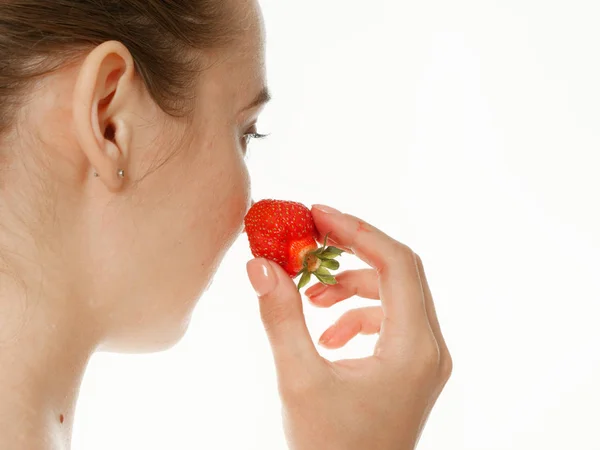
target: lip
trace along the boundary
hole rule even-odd
[[[252,199],[251,198],[250,206],[248,210],[245,215],[246,216],[250,208],[252,208],[252,207],[255,203],[256,202]],[[245,227],[245,222],[242,230],[242,233],[245,233],[246,232]]]

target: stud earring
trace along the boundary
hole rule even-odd
[[[119,169],[117,173],[119,178],[123,179],[124,177],[125,179],[125,171],[123,169]]]
[[[93,175],[95,177],[99,177],[99,174],[96,172],[94,172]]]

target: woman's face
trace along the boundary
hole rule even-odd
[[[199,75],[196,88],[194,114],[188,119],[175,119],[150,105],[143,125],[132,131],[127,175],[121,192],[104,197],[99,193],[95,220],[90,220],[88,245],[94,266],[90,282],[94,287],[93,296],[98,319],[106,331],[103,348],[119,351],[150,351],[165,348],[176,342],[185,332],[194,304],[208,285],[224,255],[242,230],[243,218],[250,205],[250,182],[244,159],[248,135],[256,132],[256,120],[267,98],[266,89],[262,19],[257,4],[250,2],[235,12],[244,20],[244,33],[229,50],[221,50],[214,55],[210,67]]]

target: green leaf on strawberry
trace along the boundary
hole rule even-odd
[[[327,247],[329,248],[325,251],[319,254],[319,258],[322,259],[328,260],[332,260],[339,256],[343,253],[343,251],[334,247]],[[330,249],[334,249],[336,251],[331,251]]]
[[[311,274],[308,272],[303,272],[297,288],[299,290],[308,284],[311,278]]]
[[[319,281],[320,281],[324,284],[329,285],[333,285],[337,284],[337,281],[334,276],[330,275],[324,275],[316,274],[315,272],[315,275]]]
[[[330,259],[325,259],[327,260],[322,260],[321,263],[320,268],[325,268],[333,270],[335,270],[339,269],[340,265],[339,261]]]

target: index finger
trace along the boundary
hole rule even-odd
[[[328,233],[333,241],[352,250],[354,254],[364,261],[377,271],[379,278],[381,300],[386,319],[393,327],[386,327],[386,333],[403,334],[420,330],[429,331],[429,326],[424,301],[424,295],[420,279],[416,255],[410,248],[392,238],[372,225],[354,216],[347,214],[319,205],[314,205],[312,211],[314,220],[318,230],[324,235]]]

